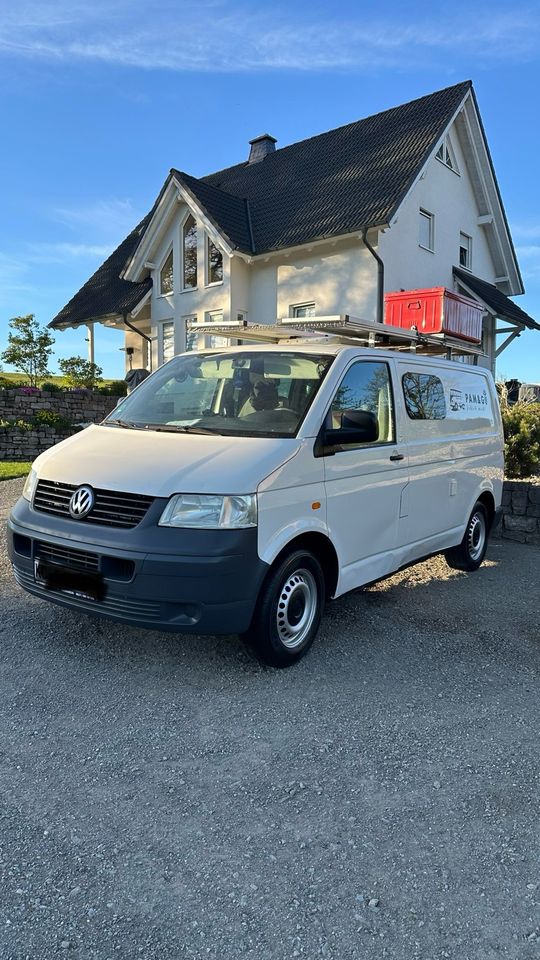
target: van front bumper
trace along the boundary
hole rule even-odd
[[[67,607],[134,626],[182,633],[215,634],[241,633],[249,628],[258,594],[268,567],[257,554],[257,530],[204,530],[161,528],[156,524],[164,505],[156,501],[148,520],[131,530],[113,530],[34,511],[22,497],[15,506],[8,520],[8,550],[16,581],[25,590],[33,595]],[[39,560],[49,563],[54,562],[72,570],[93,571],[102,577],[105,593],[101,601],[47,587],[35,577]]]

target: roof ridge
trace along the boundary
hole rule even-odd
[[[385,109],[313,135],[278,148],[266,157],[265,160],[280,155],[284,152],[295,147],[304,145],[309,142],[352,127],[358,124],[409,106],[458,88],[463,87],[464,95],[467,90],[473,89],[473,80],[464,80],[405,102]],[[228,173],[232,170],[250,166],[247,160],[197,178],[205,182],[221,174]]]

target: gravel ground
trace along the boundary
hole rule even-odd
[[[441,559],[429,561],[329,606],[320,638],[307,659],[289,671],[266,670],[252,661],[236,638],[184,637],[132,629],[77,615],[22,594],[11,578],[2,544],[1,564],[0,785],[0,954],[3,960],[46,960],[60,955],[85,960],[156,960],[319,957],[337,960],[443,960],[540,960],[540,851],[538,770],[540,622],[540,548],[495,542],[483,568],[472,577],[450,571]],[[22,488],[22,482],[0,483],[0,509],[5,513]]]

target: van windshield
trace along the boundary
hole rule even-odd
[[[295,435],[333,360],[333,356],[262,350],[250,352],[181,355],[168,362],[142,383],[133,394],[121,401],[104,423],[126,428],[242,436],[291,436]]]

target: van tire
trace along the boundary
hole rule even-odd
[[[489,518],[487,510],[483,503],[477,501],[469,518],[463,539],[459,545],[445,552],[445,558],[449,566],[454,569],[471,572],[477,570],[483,562],[487,548],[489,529]]]
[[[255,612],[249,629],[243,638],[261,662],[272,667],[282,668],[291,666],[302,658],[312,645],[319,628],[325,601],[325,581],[321,564],[314,554],[304,549],[290,553],[276,563],[265,580],[258,597]]]

